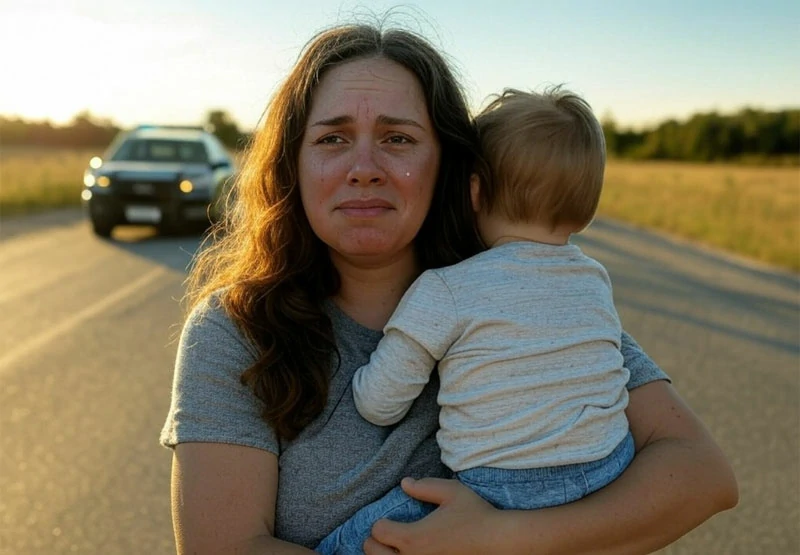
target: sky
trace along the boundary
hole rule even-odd
[[[491,95],[507,87],[535,90],[557,83],[584,96],[600,118],[611,117],[621,126],[642,128],[670,118],[685,119],[696,112],[733,112],[746,106],[772,110],[800,106],[800,2],[769,0],[638,1],[438,0],[400,2],[331,0],[0,0],[0,113],[61,124],[85,110],[125,127],[143,123],[200,124],[210,109],[226,110],[243,130],[256,127],[270,97],[312,34],[328,26],[393,10],[390,20],[423,33],[450,59],[459,74],[474,111]]]

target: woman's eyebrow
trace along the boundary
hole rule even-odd
[[[405,125],[417,127],[421,129],[425,129],[421,124],[414,120],[409,118],[403,118],[385,115],[379,115],[376,122],[380,125]],[[353,123],[354,119],[352,116],[342,115],[316,121],[309,127],[322,126],[336,126]]]
[[[421,124],[414,120],[409,118],[402,118],[390,116],[382,115],[377,118],[377,123],[384,125],[405,125],[414,126],[423,129],[425,128]]]
[[[310,127],[319,126],[337,126],[345,124],[352,123],[354,119],[350,116],[346,116],[338,116],[326,119],[320,120],[310,125]]]

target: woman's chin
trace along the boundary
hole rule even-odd
[[[336,258],[340,258],[348,262],[361,264],[368,263],[375,264],[392,263],[405,257],[413,258],[413,250],[412,243],[405,241],[399,241],[395,238],[379,234],[347,234],[339,237],[336,245],[331,245],[332,255]]]

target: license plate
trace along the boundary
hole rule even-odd
[[[125,208],[125,214],[127,221],[135,223],[159,223],[163,217],[161,211],[158,207],[138,206],[129,206]]]

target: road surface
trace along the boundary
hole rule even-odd
[[[79,212],[69,210],[43,216],[0,222],[0,525],[0,554],[173,554],[168,494],[170,453],[156,442],[167,410],[181,311],[178,304],[186,267],[199,244],[200,236],[158,237],[145,228],[122,229],[113,242],[95,239]],[[719,515],[663,552],[670,554],[800,554],[800,283],[795,276],[745,263],[682,243],[600,220],[577,242],[609,268],[623,324],[672,377],[677,388],[705,421],[731,459],[740,481],[741,499],[738,509]]]

